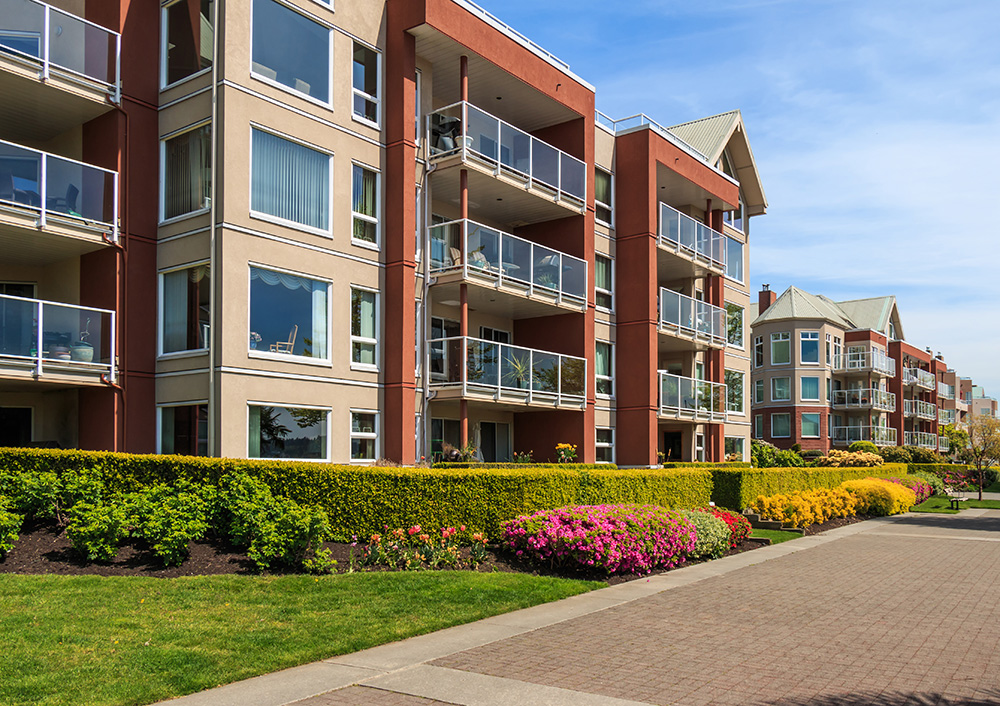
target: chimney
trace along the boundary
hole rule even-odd
[[[759,293],[759,308],[758,315],[763,314],[770,306],[774,304],[777,298],[776,294],[770,290],[770,284],[763,284],[762,289]]]

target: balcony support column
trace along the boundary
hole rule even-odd
[[[465,54],[460,57],[460,100],[466,103],[469,99],[468,65],[468,58]]]

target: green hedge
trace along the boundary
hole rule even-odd
[[[908,472],[921,471],[921,472],[932,473],[939,476],[944,472],[965,471],[970,470],[972,466],[964,464],[928,464],[908,463],[907,468]]]
[[[594,464],[572,463],[561,464],[553,463],[509,463],[499,462],[495,463],[473,462],[435,462],[432,467],[436,469],[524,469],[553,468],[585,470],[608,469],[614,469],[618,466],[611,464]]]
[[[680,468],[718,469],[725,468],[729,469],[740,468],[752,468],[751,462],[722,462],[718,463],[698,462],[671,462],[662,464],[661,467],[665,469]]]
[[[765,496],[802,490],[837,487],[842,481],[872,477],[904,476],[908,470],[906,464],[885,464],[877,467],[794,467],[742,469],[743,470],[717,469],[712,470],[713,482],[712,501],[719,506],[736,510],[741,510],[751,505],[760,494]]]
[[[402,527],[417,524],[431,528],[466,525],[470,531],[484,530],[490,538],[497,536],[501,522],[528,512],[574,504],[639,503],[675,508],[706,506],[712,495],[712,475],[707,469],[620,469],[605,465],[590,467],[536,464],[512,468],[387,468],[316,463],[206,458],[32,449],[0,449],[0,472],[89,470],[97,474],[113,492],[130,492],[161,482],[169,483],[181,477],[192,482],[216,484],[223,475],[240,469],[266,483],[275,494],[327,510],[335,537],[344,540],[383,531],[385,526]]]

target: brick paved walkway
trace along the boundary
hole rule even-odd
[[[531,704],[604,705],[671,704],[788,704],[1000,704],[1000,511],[968,510],[953,516],[912,514],[892,521],[869,522],[633,583],[467,626],[319,663],[329,669],[354,670],[328,682],[330,692],[297,702],[302,706],[405,706]],[[264,705],[288,702],[276,700],[234,701]],[[230,703],[212,698],[191,703]]]

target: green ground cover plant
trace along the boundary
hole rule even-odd
[[[804,535],[800,533],[781,530],[756,529],[752,529],[751,538],[770,538],[772,544],[776,544],[800,538]]]
[[[217,576],[164,579],[129,577],[0,575],[0,704],[123,706],[154,702],[288,667],[354,651],[592,590],[605,584],[510,573],[438,572],[384,572],[323,576]]]

